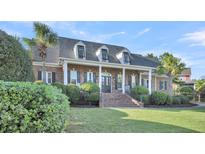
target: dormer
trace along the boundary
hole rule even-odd
[[[86,48],[85,44],[81,41],[79,41],[79,42],[75,44],[74,49],[75,58],[78,59],[86,59]]]
[[[115,56],[119,59],[119,60],[121,63],[122,64],[130,64],[130,54],[129,50],[125,49],[123,50]]]
[[[109,49],[104,45],[102,46],[96,51],[96,55],[97,55],[99,61],[104,62],[109,62]]]

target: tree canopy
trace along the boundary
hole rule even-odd
[[[0,80],[9,81],[33,81],[33,77],[32,62],[28,52],[23,47],[17,38],[18,37],[11,36],[4,32],[5,31],[0,30]]]

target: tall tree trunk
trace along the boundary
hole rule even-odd
[[[173,94],[172,88],[173,78],[172,76],[169,76],[169,95],[172,96]]]
[[[42,58],[42,64],[43,62],[42,69],[42,73],[43,75],[42,80],[43,78],[43,83],[46,83],[46,69],[45,62],[46,64],[45,59],[46,58]]]

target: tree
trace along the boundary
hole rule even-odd
[[[198,100],[200,103],[201,99],[201,94],[204,93],[205,93],[205,80],[197,80],[195,83],[195,90],[198,96]]]
[[[30,56],[29,58],[29,53],[25,50],[19,41],[19,38],[12,36],[9,35],[3,31],[0,30],[0,80],[9,81],[33,81],[34,77],[33,75],[32,62]]]
[[[23,39],[26,44],[31,48],[35,46],[37,47],[39,52],[39,56],[41,57],[42,61],[42,66],[43,78],[43,82],[46,82],[46,74],[45,61],[47,54],[47,48],[50,47],[55,46],[57,44],[58,38],[57,34],[54,32],[53,32],[51,28],[45,24],[38,22],[34,22],[34,26],[35,38],[29,39],[30,38],[25,38]]]
[[[155,61],[159,61],[159,58],[152,53],[148,53],[145,57],[149,58]]]
[[[185,64],[181,62],[181,59],[179,58],[174,57],[173,55],[167,52],[164,53],[164,54],[159,57],[159,66],[157,68],[157,72],[160,74],[167,74],[167,75],[169,78],[169,94],[172,95],[172,85],[173,79],[177,77],[185,68]]]

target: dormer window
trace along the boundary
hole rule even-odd
[[[81,41],[77,43],[76,43],[74,47],[74,52],[76,60],[77,59],[86,59],[86,48],[85,44]]]
[[[102,61],[107,61],[108,59],[108,50],[106,49],[101,49],[102,59]]]
[[[128,52],[124,52],[124,64],[129,64],[130,62],[129,57],[129,53]]]
[[[77,46],[78,54],[78,58],[83,59],[85,58],[85,46],[79,45]]]

